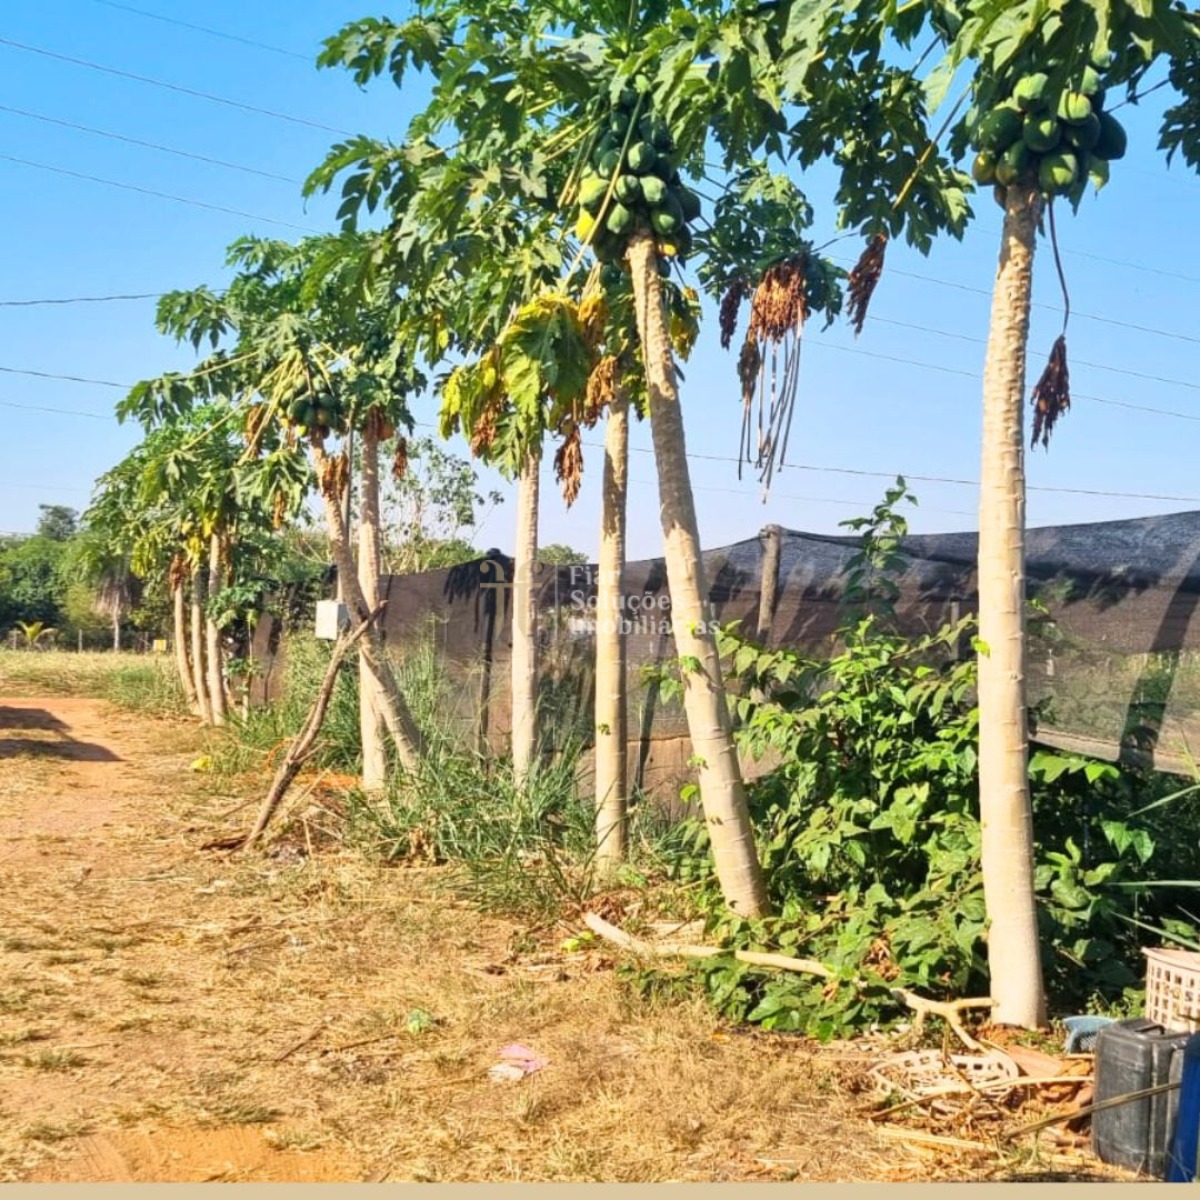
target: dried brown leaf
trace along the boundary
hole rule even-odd
[[[1070,407],[1069,373],[1065,335],[1060,335],[1055,341],[1047,365],[1034,390],[1032,399],[1034,410],[1033,429],[1031,446],[1036,446],[1039,439],[1044,447],[1048,447],[1051,435],[1057,421]]]
[[[874,236],[868,244],[850,274],[848,285],[848,307],[850,320],[854,327],[856,336],[862,332],[870,302],[883,270],[888,235],[881,233]]]

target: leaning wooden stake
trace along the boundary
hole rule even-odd
[[[238,847],[244,851],[252,846],[261,836],[305,761],[310,756],[326,715],[343,661],[349,652],[383,611],[383,605],[379,605],[352,631],[341,636],[335,645],[321,685],[302,731],[289,748],[278,769],[252,829]]]
[[[989,998],[971,998],[948,1001],[934,1001],[904,988],[892,988],[892,995],[916,1014],[916,1025],[918,1029],[931,1014],[942,1017],[963,1044],[974,1051],[982,1051],[986,1048],[970,1035],[962,1024],[961,1013],[967,1009],[990,1008],[994,1002]],[[589,928],[604,939],[633,952],[648,956],[706,958],[730,954],[729,950],[720,947],[668,942],[655,943],[636,938],[592,913],[586,913],[584,919]],[[825,978],[834,978],[835,971],[816,960],[796,958],[778,954],[737,950],[731,954],[739,962]]]

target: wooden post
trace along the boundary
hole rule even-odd
[[[773,524],[766,526],[759,536],[763,542],[763,553],[760,586],[760,599],[757,628],[757,638],[760,643],[766,644],[770,638],[777,598],[778,582],[781,552],[781,528]]]

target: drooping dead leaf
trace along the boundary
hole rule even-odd
[[[1047,365],[1034,390],[1032,399],[1034,410],[1033,428],[1031,446],[1036,446],[1039,440],[1047,448],[1057,419],[1070,409],[1069,371],[1065,335],[1060,335],[1054,343]]]
[[[323,496],[339,504],[349,484],[350,470],[347,457],[344,452],[334,456],[325,458],[321,466],[319,482]]]
[[[850,274],[848,285],[848,310],[850,320],[854,327],[856,336],[862,332],[870,302],[883,270],[887,243],[887,234],[881,233],[875,235],[868,244]]]
[[[581,422],[588,428],[594,427],[615,399],[618,373],[618,359],[612,355],[606,355],[598,360],[590,373],[586,383],[583,411],[581,415]]]
[[[396,448],[392,463],[392,475],[396,482],[403,480],[407,473],[409,459],[407,438],[401,437],[397,439]]]
[[[729,348],[735,331],[741,303],[746,293],[746,287],[743,280],[737,279],[727,290],[721,301],[719,313],[719,321],[721,345],[724,350]]]
[[[570,429],[555,455],[554,463],[556,478],[560,482],[565,503],[570,507],[577,498],[581,488],[583,469],[582,445],[579,425],[572,422]]]
[[[388,418],[384,411],[378,407],[373,407],[368,413],[366,419],[366,430],[380,441],[384,441],[395,435],[395,426]]]

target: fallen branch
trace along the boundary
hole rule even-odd
[[[588,927],[600,937],[634,953],[655,957],[711,958],[730,954],[738,962],[831,979],[836,975],[833,969],[816,960],[796,958],[779,954],[739,950],[732,951],[719,947],[666,942],[654,943],[637,938],[619,929],[594,913],[586,913],[583,918]],[[995,1003],[989,998],[968,998],[949,1001],[934,1001],[905,988],[892,988],[892,995],[904,1005],[917,1013],[915,1025],[919,1029],[929,1014],[942,1017],[962,1043],[974,1051],[983,1051],[983,1046],[967,1032],[961,1021],[961,1013],[969,1009],[990,1008]],[[863,987],[862,981],[855,981],[856,986]]]
[[[1077,1118],[1123,1105],[1130,1102],[1166,1093],[1180,1088],[1182,1082],[1174,1081],[1114,1097],[1053,1115],[1036,1122],[1020,1127],[1003,1135],[1002,1141],[1008,1142],[1029,1133],[1036,1132],[1055,1124],[1071,1121]]]
[[[317,1039],[325,1031],[328,1019],[323,1017],[315,1026],[300,1039],[275,1056],[272,1061],[277,1064],[284,1062],[294,1054]]]
[[[349,652],[380,615],[384,605],[380,605],[371,612],[354,630],[339,637],[335,645],[322,682],[307,720],[300,734],[290,745],[279,767],[253,827],[241,843],[240,850],[247,850],[260,838],[304,763],[311,755],[328,709],[342,663]]]
[[[1020,1089],[1032,1089],[1070,1084],[1084,1084],[1092,1082],[1093,1076],[1060,1075],[1046,1078],[1020,1078],[995,1080],[975,1086],[979,1093],[1002,1092]],[[865,1113],[868,1120],[879,1121],[903,1111],[950,1096],[967,1094],[971,1089],[964,1083],[946,1085],[881,1110]]]
[[[883,1126],[876,1131],[878,1135],[894,1140],[935,1147],[958,1149],[971,1152],[996,1154],[995,1148],[986,1144],[952,1137],[930,1134],[900,1126]]]

